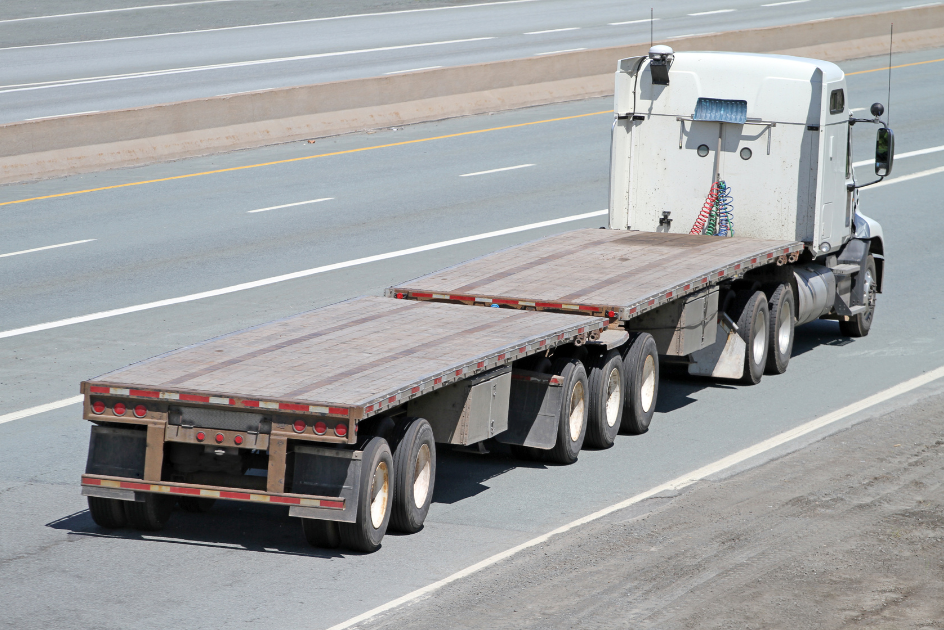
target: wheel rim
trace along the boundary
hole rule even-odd
[[[647,413],[650,409],[652,405],[655,393],[656,378],[655,375],[655,361],[651,354],[646,356],[643,367],[642,374],[642,383],[640,393],[640,401],[643,412]]]
[[[765,315],[760,311],[757,325],[755,329],[753,340],[753,360],[755,364],[759,365],[763,362],[764,356],[764,351],[766,347],[767,333],[767,324]]]
[[[778,346],[780,354],[784,355],[788,352],[791,339],[792,325],[792,314],[785,309],[781,308],[781,320],[778,332]]]
[[[613,427],[616,423],[622,402],[621,397],[621,375],[615,367],[610,373],[607,382],[606,417],[606,422],[609,427]]]
[[[866,272],[865,283],[866,281],[866,302],[867,310],[863,318],[865,321],[870,322],[875,306],[877,296],[873,280],[872,269],[868,268]]]
[[[370,511],[372,525],[376,529],[380,527],[386,513],[389,494],[389,471],[386,462],[380,461],[374,472],[372,481]]]
[[[582,431],[584,420],[584,386],[582,382],[578,380],[573,386],[570,402],[569,425],[571,441],[576,442],[579,438]]]
[[[431,476],[431,463],[430,450],[428,444],[423,444],[420,448],[416,460],[414,470],[413,495],[414,504],[418,508],[422,508],[425,504],[429,491]]]

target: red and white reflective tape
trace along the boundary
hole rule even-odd
[[[294,411],[327,415],[344,416],[349,416],[349,409],[341,407],[329,407],[313,405],[252,400],[160,391],[110,387],[92,385],[89,393],[120,396],[139,397],[166,400],[203,403],[241,407],[273,409],[285,411]]]
[[[215,490],[186,486],[159,484],[152,484],[144,482],[131,482],[82,476],[82,485],[132,490],[146,492],[225,499],[243,501],[272,503],[338,509],[344,509],[344,501],[308,498],[239,491]]]

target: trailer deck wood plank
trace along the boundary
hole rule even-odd
[[[183,394],[222,397],[234,404],[245,399],[340,407],[368,416],[392,396],[400,402],[478,372],[482,372],[606,327],[609,321],[597,317],[462,306],[364,296],[185,347],[109,373],[88,382],[89,386],[154,391],[166,398]]]
[[[549,310],[577,310],[590,313],[618,312],[617,319],[627,319],[684,294],[774,261],[783,256],[796,256],[804,246],[798,242],[615,230],[581,229],[548,237],[489,254],[415,279],[388,289],[387,295],[427,300],[498,303],[503,306],[543,308]]]

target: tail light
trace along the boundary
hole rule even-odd
[[[342,437],[346,436],[347,432],[347,426],[344,424],[339,424],[335,426],[334,430],[337,436]]]
[[[106,407],[103,401],[95,401],[92,405],[92,409],[94,413],[99,414],[104,413]]]
[[[200,431],[201,432],[197,432],[196,436],[197,441],[201,442],[205,440],[205,436],[206,437],[204,432]]]
[[[222,433],[217,433],[215,437],[215,441],[218,443],[222,443],[224,441],[225,437]]]
[[[325,423],[321,421],[319,421],[314,424],[314,432],[319,435],[325,434],[327,427]]]
[[[300,419],[293,422],[293,427],[294,431],[298,433],[303,433],[306,427],[306,422]]]
[[[145,416],[147,412],[147,409],[145,405],[138,405],[134,407],[134,415],[139,418],[141,418]]]
[[[126,411],[126,406],[122,403],[116,403],[113,408],[114,415],[120,416],[124,415]]]
[[[234,442],[237,446],[242,444],[244,440],[242,436],[237,434],[234,438]]]

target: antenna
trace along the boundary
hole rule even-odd
[[[652,7],[651,6],[650,13],[650,49],[653,45],[653,17],[654,11]]]
[[[890,102],[891,80],[892,60],[893,40],[894,24],[891,22],[890,31],[890,37],[888,77],[888,93],[886,111],[887,116],[886,121],[890,126]]]

